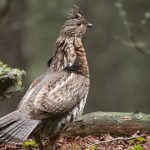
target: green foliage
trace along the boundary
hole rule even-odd
[[[143,137],[139,137],[135,138],[129,141],[132,143],[139,142],[141,143],[146,141],[147,140]]]
[[[144,150],[142,146],[140,145],[136,145],[133,147],[134,148],[130,150]]]
[[[29,149],[34,148],[36,147],[36,142],[33,140],[29,140],[31,141],[26,141],[23,143],[23,147],[26,148],[31,148]]]

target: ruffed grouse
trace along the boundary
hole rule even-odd
[[[83,110],[88,94],[90,81],[89,80],[89,71],[87,62],[86,53],[81,41],[82,37],[85,33],[87,28],[93,25],[86,21],[82,13],[79,8],[74,6],[71,14],[62,27],[59,35],[56,41],[56,50],[54,56],[49,60],[48,65],[48,70],[34,81],[22,99],[19,105],[17,110],[1,118],[0,119],[0,143],[4,142],[9,142],[20,143],[27,139],[28,135],[34,136],[39,145],[40,150],[44,149],[41,140],[42,137],[48,137],[50,142],[49,149],[54,150],[55,148],[55,141],[59,133],[67,123],[74,121],[80,115]]]

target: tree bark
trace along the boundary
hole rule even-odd
[[[98,135],[106,133],[110,133],[112,135],[117,135],[115,136],[122,135],[131,135],[137,132],[138,132],[141,134],[150,134],[150,116],[149,114],[139,113],[133,113],[113,112],[92,112],[94,113],[87,114],[78,119],[77,121],[69,125],[62,134],[62,135],[67,136],[75,136],[79,135],[81,136],[94,135]]]

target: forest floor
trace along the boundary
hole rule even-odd
[[[66,138],[60,137],[58,141],[57,142],[57,146],[60,147],[58,150],[150,150],[150,136],[146,136],[140,135],[142,136],[137,136],[133,135],[132,137],[113,137],[108,134],[106,134],[102,136],[88,136],[83,138],[81,137],[72,137]],[[38,148],[36,144],[33,140],[25,142],[23,145],[10,144],[0,145],[0,150],[38,150]],[[48,144],[47,145],[47,140],[44,140],[43,143],[45,146],[45,150],[47,150]]]

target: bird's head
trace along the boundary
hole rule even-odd
[[[73,6],[71,13],[64,24],[61,30],[61,35],[64,35],[72,37],[73,36],[77,37],[81,37],[85,34],[86,30],[88,27],[92,27],[93,25],[84,18],[83,14],[77,6]]]

